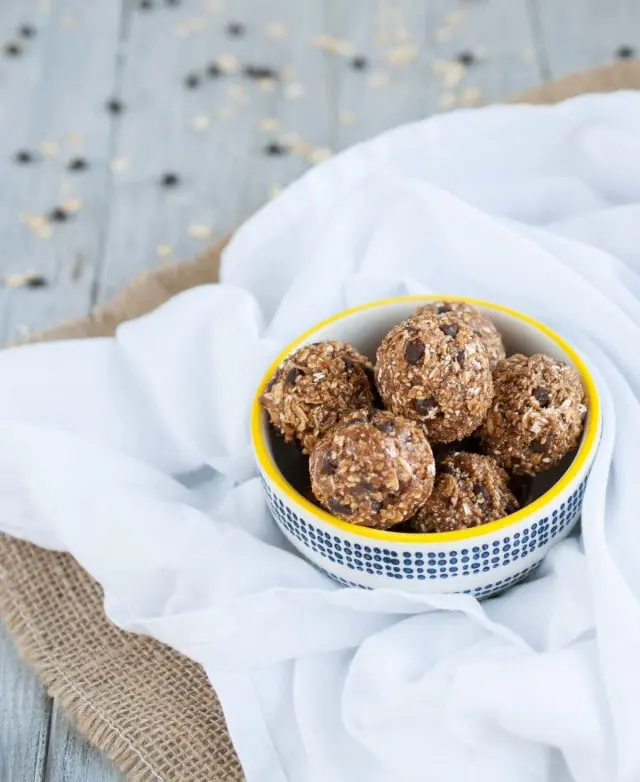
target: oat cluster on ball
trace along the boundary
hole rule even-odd
[[[309,454],[319,438],[337,424],[340,418],[350,412],[373,405],[372,366],[368,359],[360,354],[350,345],[335,341],[324,341],[302,347],[286,358],[268,384],[260,400],[268,415],[272,425],[284,438],[286,442],[298,441],[304,453]]]
[[[580,444],[587,408],[580,374],[573,368],[546,355],[506,357],[501,334],[486,315],[465,302],[433,301],[419,307],[411,317],[390,329],[378,346],[375,365],[349,345],[332,340],[306,345],[288,356],[276,371],[260,399],[275,430],[289,443],[297,443],[308,459],[312,498],[336,517],[363,527],[388,529],[400,524],[415,533],[436,533],[473,528],[510,515],[520,507],[512,489],[527,478],[557,465]]]
[[[312,490],[320,503],[339,518],[364,526],[386,529],[410,518],[428,499],[432,489],[435,475],[435,462],[424,428],[415,422],[383,411],[369,409],[350,414],[318,442],[311,455],[310,468]]]

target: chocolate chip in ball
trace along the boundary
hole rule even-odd
[[[456,359],[461,368],[464,367],[465,360],[466,354],[464,350],[459,350],[456,356]]]
[[[437,407],[437,402],[435,397],[431,396],[425,399],[416,399],[414,402],[414,407],[416,411],[421,415],[426,415],[432,410]]]
[[[373,512],[377,514],[382,508],[383,504],[382,502],[374,500],[371,500],[371,508]]]
[[[533,389],[532,395],[539,403],[542,408],[548,407],[550,400],[549,391],[545,388],[540,386]]]
[[[337,467],[335,463],[332,458],[330,453],[326,453],[323,458],[322,471],[324,475],[331,475],[335,474]]]
[[[423,362],[425,351],[425,343],[419,340],[408,343],[405,350],[405,358],[407,362],[412,365],[417,365]]]
[[[439,305],[438,304],[437,311],[438,314],[442,314],[447,313],[453,311],[453,308],[447,303],[443,303]]]
[[[530,445],[531,450],[536,453],[543,453],[548,450],[549,446],[550,446],[552,437],[550,435],[543,440],[533,440]]]
[[[289,371],[286,377],[286,381],[285,381],[287,385],[293,385],[296,381],[299,376],[303,374],[301,370],[295,367]]]
[[[515,503],[511,502],[506,505],[505,510],[508,516],[514,513],[518,510],[518,507]]]
[[[348,515],[352,515],[352,510],[349,506],[342,503],[332,498],[330,498],[328,502],[329,507],[331,511],[337,514]]]
[[[393,421],[387,420],[379,420],[381,421],[374,422],[373,425],[375,428],[384,433],[392,433],[394,430],[394,425]]]
[[[458,335],[459,328],[458,324],[453,323],[451,324],[447,324],[440,327],[440,329],[444,335],[448,337],[454,338]]]
[[[473,489],[474,493],[482,497],[483,501],[486,503],[490,502],[490,497],[489,493],[485,487],[480,484],[474,484]]]

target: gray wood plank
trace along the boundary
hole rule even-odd
[[[311,45],[312,37],[323,30],[323,0],[307,0],[303,5],[281,0],[263,4],[250,0],[237,0],[226,13],[215,13],[216,3],[133,13],[127,64],[123,77],[123,98],[130,108],[123,118],[116,156],[124,167],[115,176],[106,250],[100,277],[98,300],[104,300],[134,274],[161,262],[186,258],[203,248],[213,236],[229,231],[265,202],[272,187],[288,183],[311,165],[305,154],[266,157],[262,148],[269,142],[284,140],[291,145],[291,132],[303,139],[292,146],[314,149],[330,146],[334,117],[324,53]],[[272,67],[281,74],[276,83],[243,77],[238,70],[247,65]],[[204,75],[204,69],[217,59],[233,72],[212,80]],[[164,172],[176,172],[182,178],[177,188],[163,189],[157,183]],[[226,25],[233,20],[246,24],[246,34],[236,38],[227,36]],[[192,72],[202,80],[194,90],[184,89],[184,77]],[[265,130],[264,118],[275,118],[274,130]]]
[[[539,29],[538,46],[547,63],[550,76],[555,78],[577,70],[585,69],[612,62],[620,46],[630,46],[634,48],[636,57],[640,56],[640,3],[636,0],[565,0],[530,0],[532,15]]]
[[[3,624],[0,621],[0,781],[5,782],[41,782],[44,778],[47,750],[47,742],[51,712],[51,704],[44,689],[33,672],[19,659],[13,643]]]
[[[111,762],[105,754],[88,744],[71,723],[59,707],[54,705],[46,771],[45,782],[123,782],[124,777]]]
[[[0,257],[0,278],[33,269],[49,280],[49,286],[36,289],[21,287],[0,288],[0,341],[17,337],[21,328],[38,329],[59,320],[86,313],[91,297],[93,273],[101,247],[103,223],[108,199],[109,147],[114,122],[103,106],[112,93],[121,18],[121,0],[102,0],[98,3],[87,3],[82,0],[58,0],[54,3],[31,0],[3,3],[0,12],[0,41],[10,39],[21,22],[33,24],[37,36],[24,42],[24,51],[21,57],[0,57],[0,175],[4,184],[0,191],[0,229],[3,239],[3,251]],[[41,217],[60,205],[78,210],[72,220],[51,225]],[[39,160],[31,165],[18,166],[12,156],[19,149],[34,150]],[[72,173],[65,168],[73,157],[83,155],[89,162],[89,170]]]
[[[502,100],[519,91],[535,86],[541,79],[540,65],[535,54],[533,31],[526,0],[488,0],[474,3],[455,0],[432,0],[428,3],[416,3],[409,0],[381,4],[375,14],[367,0],[352,0],[348,3],[330,0],[330,13],[333,32],[354,44],[355,51],[367,59],[365,70],[350,68],[350,58],[333,57],[337,84],[340,133],[339,146],[344,147],[399,124],[420,119],[433,113],[455,107]],[[475,60],[469,67],[458,64],[457,57],[469,53]]]

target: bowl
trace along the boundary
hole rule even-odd
[[[548,327],[523,314],[500,305],[454,296],[409,296],[378,301],[346,310],[314,326],[291,343],[276,359],[260,383],[252,408],[251,425],[254,451],[268,507],[280,529],[295,548],[314,565],[346,587],[393,588],[422,593],[466,593],[487,598],[524,578],[538,566],[552,546],[569,534],[579,518],[586,484],[598,445],[601,428],[601,407],[597,388],[590,371],[575,349]],[[422,534],[365,528],[339,519],[313,503],[310,493],[306,460],[294,445],[286,445],[271,427],[258,399],[279,364],[292,352],[307,343],[331,339],[347,342],[373,360],[378,344],[391,327],[412,315],[419,304],[431,300],[465,301],[490,317],[502,335],[508,355],[543,353],[574,366],[580,373],[587,397],[588,413],[579,449],[555,468],[535,477],[530,487],[530,503],[514,514],[475,528],[443,533]]]

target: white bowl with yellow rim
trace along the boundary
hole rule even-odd
[[[597,388],[588,367],[573,347],[546,326],[521,313],[496,304],[453,296],[412,296],[384,300],[349,309],[309,329],[281,353],[262,379],[253,404],[251,425],[254,450],[269,509],[282,532],[303,556],[343,585],[370,588],[396,588],[416,592],[466,592],[481,597],[491,595],[524,578],[538,566],[552,545],[567,536],[579,518],[587,479],[597,450],[601,428],[601,407]],[[508,355],[543,353],[574,366],[580,374],[587,398],[588,412],[580,447],[559,466],[535,477],[530,488],[531,501],[518,512],[493,522],[470,529],[444,533],[421,534],[366,528],[338,519],[312,502],[309,492],[306,460],[294,446],[286,445],[271,428],[258,399],[275,370],[285,357],[303,345],[324,340],[338,340],[352,344],[358,351],[374,360],[377,346],[391,327],[410,316],[419,304],[434,299],[467,302],[488,315],[502,334]]]

